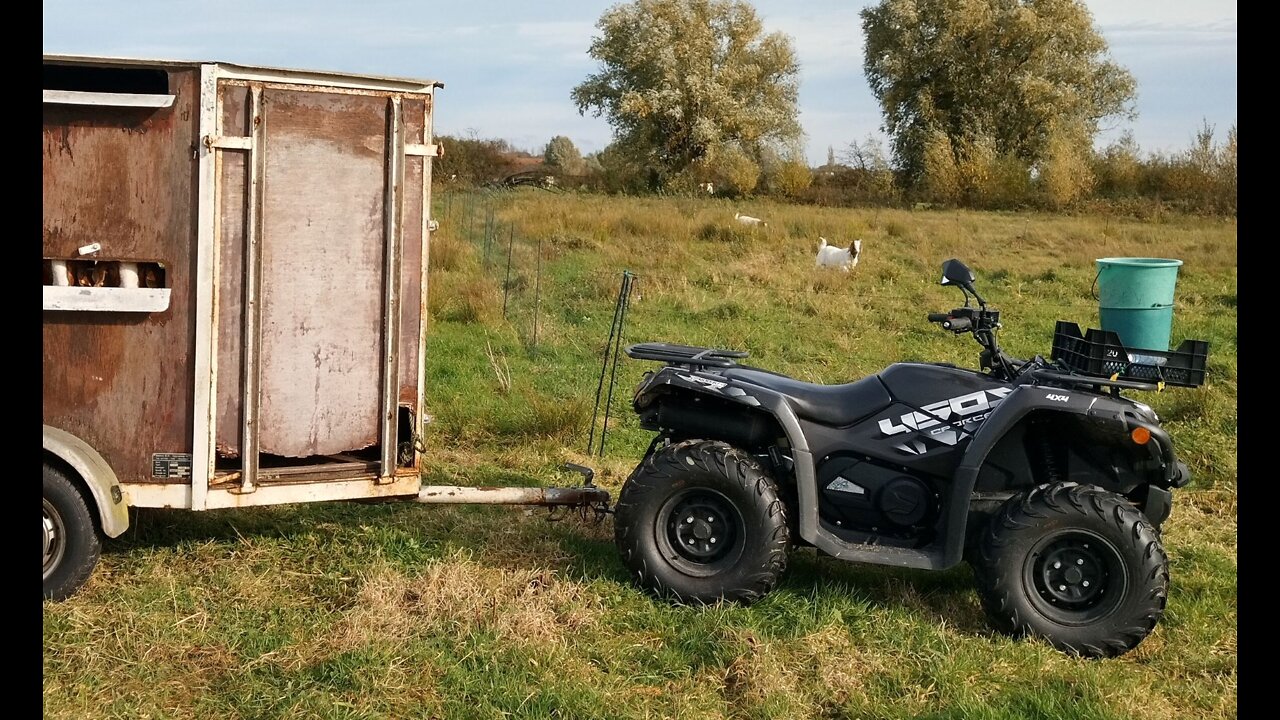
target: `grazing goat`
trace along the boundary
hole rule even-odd
[[[698,185],[699,190],[706,193],[706,194],[713,195],[715,191],[713,183],[709,182],[705,182]]]
[[[854,240],[849,249],[829,245],[826,239],[820,237],[820,244],[816,259],[816,267],[839,267],[842,271],[847,272],[857,265],[860,255],[862,240]]]
[[[741,224],[754,226],[767,227],[767,223],[759,218],[743,215],[739,213],[735,213],[735,220]]]

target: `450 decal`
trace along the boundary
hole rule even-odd
[[[985,414],[997,405],[1011,392],[1012,388],[987,389],[924,405],[921,412],[913,411],[900,416],[896,424],[893,418],[879,419],[878,425],[883,436],[892,436],[915,431],[929,431],[924,436],[950,447],[969,435],[968,430],[986,418]],[[922,454],[928,450],[922,439],[918,437],[896,446],[897,450],[910,454]]]

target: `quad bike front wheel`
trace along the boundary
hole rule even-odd
[[[615,539],[623,560],[642,586],[660,595],[683,601],[710,603],[722,599],[750,604],[773,589],[785,568],[789,538],[785,509],[774,482],[748,454],[723,442],[685,441],[656,450],[641,463],[623,485],[615,511]]]
[[[1152,631],[1164,612],[1169,582],[1167,558],[1156,530],[1139,510],[1121,496],[1095,486],[1059,483],[1035,488],[1010,499],[987,526],[979,544],[974,570],[987,614],[997,629],[1011,634],[1040,636],[1067,653],[1090,657],[1116,656],[1133,649]]]
[[[45,599],[65,600],[84,584],[96,566],[100,553],[100,541],[97,527],[83,496],[63,470],[45,462],[43,469],[43,595]]]

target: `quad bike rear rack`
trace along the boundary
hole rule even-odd
[[[741,351],[709,348],[658,342],[660,343],[644,343],[629,345],[624,352],[633,359],[650,360],[676,365],[682,365],[690,367],[720,367],[724,368],[737,366],[736,360],[748,357],[749,353]]]

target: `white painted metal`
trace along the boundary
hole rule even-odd
[[[405,154],[411,156],[437,157],[441,156],[440,145],[429,143],[408,143],[405,147]]]
[[[241,493],[237,488],[225,489],[215,487],[211,489],[207,502],[209,508],[236,507],[374,498],[413,497],[421,487],[421,481],[417,473],[395,477],[392,482],[378,483],[373,477],[336,481],[332,480],[284,484],[260,483],[254,493]]]
[[[259,484],[254,493],[243,493],[235,486],[213,486],[208,491],[205,509],[214,509],[373,498],[412,497],[420,490],[420,479],[415,475],[398,477],[392,482],[378,485],[372,477],[353,480],[305,482],[286,484]],[[128,483],[121,485],[128,505],[139,507],[170,508],[191,508],[192,487],[184,484]]]
[[[208,484],[214,473],[214,430],[217,324],[217,243],[215,221],[216,217],[217,153],[212,147],[201,144],[198,148],[197,190],[198,194],[194,329],[195,336],[193,426],[192,450],[193,460],[189,499],[184,506],[196,510],[205,510]],[[221,135],[217,98],[217,66],[203,64],[200,69],[200,107],[198,137],[216,137]]]
[[[42,102],[50,104],[62,104],[131,107],[165,108],[172,106],[175,96],[170,94],[143,94],[52,90],[44,89]]]
[[[402,215],[404,172],[404,125],[400,98],[392,97],[389,102],[390,132],[388,137],[386,187],[384,200],[383,319],[382,337],[383,341],[380,405],[380,477],[386,480],[395,474],[398,446],[397,437],[399,346],[400,340],[400,251],[402,236]]]
[[[279,83],[314,85],[329,87],[385,92],[428,93],[432,87],[441,87],[442,83],[411,79],[380,77],[320,71],[283,69],[238,65],[227,63],[216,63],[222,76],[231,79]]]
[[[43,309],[63,311],[140,312],[161,312],[168,309],[170,302],[170,288],[84,287],[75,286],[43,286]]]
[[[127,504],[133,507],[189,509],[205,509],[195,507],[194,490],[194,485],[181,484],[137,483],[126,483],[121,485]]]
[[[428,294],[430,235],[437,225],[431,217],[432,206],[431,199],[432,165],[428,156],[424,156],[421,189],[422,212],[420,282],[418,344],[417,403],[419,415],[415,420],[418,424],[417,435],[414,439],[415,465],[420,466],[422,452],[417,438],[426,436],[426,425],[429,420],[426,411],[425,389],[426,367],[426,333],[428,318]],[[423,144],[431,144],[433,140],[434,90],[426,99],[423,126]]]
[[[214,138],[210,141],[213,147],[220,149],[249,150],[253,149],[253,138],[250,136],[219,136]]]

